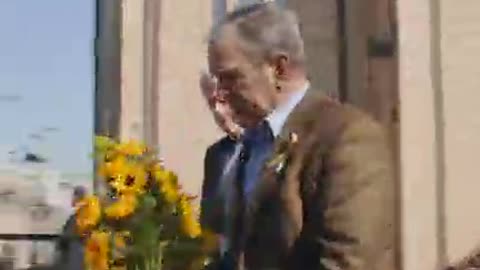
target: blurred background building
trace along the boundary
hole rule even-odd
[[[93,58],[93,44],[95,17],[94,0],[65,2],[61,0],[32,1],[20,0],[16,1],[0,1],[0,68],[0,120],[2,127],[0,138],[0,269],[24,269],[32,265],[51,263],[54,257],[54,241],[71,212],[71,195],[73,186],[80,185],[89,188],[92,183],[92,162],[88,155],[92,150],[93,112]]]
[[[407,270],[436,269],[461,259],[480,243],[480,215],[476,209],[478,204],[476,197],[480,186],[476,155],[480,150],[480,93],[480,69],[476,67],[480,60],[480,15],[480,2],[476,0],[453,1],[449,0],[416,1],[410,0],[367,0],[359,1],[337,0],[286,0],[277,2],[298,12],[305,41],[311,80],[316,87],[344,101],[352,103],[366,110],[388,128],[396,152],[399,181],[398,211],[401,228],[398,235],[402,245],[401,264]],[[155,0],[97,1],[96,84],[95,132],[122,138],[138,138],[158,147],[168,167],[178,172],[187,189],[194,193],[200,193],[203,156],[206,147],[219,136],[203,101],[197,84],[200,71],[206,68],[206,37],[210,26],[228,10],[251,1],[218,0],[204,1]]]
[[[0,239],[0,258],[2,265],[11,259],[14,269],[24,269],[34,264],[53,264],[55,243],[51,241],[39,241],[25,237],[23,241],[14,236],[31,235],[57,235],[60,231],[66,220],[72,213],[71,201],[74,187],[81,185],[88,189],[88,183],[91,175],[77,175],[65,174],[49,168],[47,163],[23,162],[0,164],[0,215],[2,222],[0,222],[0,235],[11,235],[14,239]]]

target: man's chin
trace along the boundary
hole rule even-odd
[[[248,120],[238,121],[239,124],[242,128],[247,129],[253,128],[262,120],[257,120],[249,119]]]

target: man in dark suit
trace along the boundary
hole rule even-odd
[[[81,270],[85,269],[83,262],[84,252],[83,239],[76,233],[76,213],[73,213],[67,220],[62,229],[62,232],[59,239],[56,247],[57,251],[58,257],[55,263],[55,267],[59,269],[72,270]],[[83,199],[87,196],[87,190],[82,186],[75,186],[73,192],[72,197],[71,206],[74,207]]]
[[[232,12],[212,31],[209,43],[209,66],[213,76],[217,78],[216,94],[230,105],[236,122],[246,129],[239,144],[241,151],[226,179],[231,179],[232,193],[223,203],[230,210],[224,211],[225,231],[228,242],[227,250],[222,260],[222,269],[264,270],[268,269],[335,270],[395,270],[395,218],[394,193],[395,181],[388,143],[379,124],[362,112],[351,106],[341,104],[328,98],[319,91],[310,87],[306,75],[303,42],[295,15],[270,2],[246,7]],[[223,166],[221,162],[212,161],[219,167]],[[207,172],[206,181],[211,181],[210,176]]]
[[[239,152],[237,141],[243,130],[233,121],[229,105],[224,101],[215,96],[216,80],[206,73],[201,75],[200,86],[204,99],[205,99],[217,125],[226,135],[222,138],[213,144],[207,149],[204,160],[204,179],[202,187],[201,214],[200,216],[202,227],[217,234],[220,241],[223,237],[224,233],[224,203],[227,191],[224,176],[229,169],[236,156]]]

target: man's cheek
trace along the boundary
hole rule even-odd
[[[237,112],[235,113],[241,113],[250,111],[248,109],[250,103],[246,97],[239,93],[232,93],[229,97],[229,103],[233,111]]]
[[[227,104],[223,103],[218,103],[218,101],[215,105],[215,112],[223,116],[224,117],[228,117],[231,113],[231,111]]]

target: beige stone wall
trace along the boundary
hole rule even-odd
[[[206,68],[206,36],[211,26],[214,15],[214,5],[224,5],[227,10],[233,9],[240,1],[233,0],[200,1],[196,2],[167,0],[145,5],[145,1],[123,0],[114,5],[108,1],[103,3],[99,23],[101,31],[97,41],[97,55],[99,62],[97,85],[97,98],[96,129],[98,133],[111,135],[125,139],[134,138],[141,138],[158,145],[167,165],[179,173],[187,189],[192,192],[199,194],[203,169],[203,157],[206,147],[222,135],[215,126],[199,92],[198,85],[199,71]],[[314,85],[333,93],[337,92],[338,85],[337,65],[336,10],[334,1],[321,2],[309,1],[302,5],[297,1],[292,1],[288,4],[300,14],[307,45],[308,60]],[[154,16],[158,16],[157,29],[152,26]]]
[[[437,269],[438,257],[438,235],[437,224],[438,218],[437,199],[437,167],[436,161],[437,151],[435,142],[436,138],[434,91],[432,84],[431,63],[431,33],[430,29],[431,9],[429,1],[404,0],[397,2],[399,30],[399,66],[400,102],[401,106],[400,115],[401,123],[400,134],[401,154],[400,158],[402,188],[401,192],[402,212],[402,240],[403,270],[430,270]]]
[[[480,112],[480,72],[476,65],[480,60],[480,18],[478,14],[480,2],[473,0],[458,2],[447,0],[429,2],[407,1],[398,2],[400,58],[401,146],[401,159],[404,269],[433,269],[456,261],[464,257],[480,244],[480,215],[478,211],[477,193],[480,187],[478,167],[476,155],[480,150],[480,124],[478,116]]]
[[[158,140],[161,154],[166,160],[166,165],[178,172],[187,189],[196,194],[200,194],[201,177],[203,170],[203,156],[207,146],[222,135],[214,125],[210,115],[200,95],[198,87],[199,70],[206,68],[206,36],[211,26],[214,13],[214,4],[220,5],[221,0],[213,1],[190,2],[182,1],[161,1],[160,14],[159,46],[158,107],[158,114],[156,118],[158,122]],[[299,13],[306,42],[307,52],[309,56],[308,62],[314,85],[336,95],[338,88],[338,68],[336,22],[336,8],[335,1],[293,1],[288,1],[289,7]],[[235,0],[225,0],[224,4],[227,10],[231,10],[242,1]]]
[[[144,0],[123,0],[122,5],[122,24],[121,35],[122,39],[121,50],[121,85],[120,89],[121,93],[121,112],[122,116],[120,119],[120,138],[125,140],[132,139],[143,139],[144,121],[144,101],[143,97],[144,91],[144,62],[143,64],[144,56]]]
[[[161,3],[161,15],[159,39],[160,49],[159,59],[160,67],[158,78],[159,82],[158,97],[158,129],[160,153],[165,159],[167,166],[178,172],[182,182],[187,190],[196,194],[200,194],[200,188],[202,180],[204,150],[220,135],[217,130],[202,98],[198,84],[200,70],[206,68],[206,37],[211,25],[212,13],[212,7],[209,1],[190,1],[168,0]]]
[[[441,87],[443,94],[443,106],[445,166],[445,205],[447,255],[449,260],[457,260],[469,253],[474,247],[480,245],[480,215],[478,194],[480,190],[480,172],[478,168],[480,164],[478,156],[480,152],[480,10],[480,0],[465,0],[459,1],[441,0],[439,19],[441,23],[440,31],[441,69]]]
[[[429,1],[403,0],[397,1],[399,33],[399,54],[398,75],[400,107],[400,159],[403,269],[412,270],[435,269],[441,265],[459,259],[480,242],[480,222],[475,196],[480,188],[475,154],[480,151],[480,123],[477,116],[480,112],[480,76],[478,67],[480,53],[480,2],[476,0],[463,0],[461,4],[451,0]],[[156,123],[149,132],[157,135],[161,153],[169,167],[178,172],[186,189],[196,194],[200,191],[203,157],[206,147],[220,136],[200,95],[198,87],[199,70],[206,67],[206,35],[212,23],[213,7],[210,1],[164,0],[154,7],[160,18],[158,33],[144,38],[146,25],[142,23],[142,1],[124,0],[121,27],[123,35],[121,65],[122,78],[118,77],[115,68],[119,61],[107,52],[117,49],[116,36],[104,30],[101,59],[106,67],[100,74],[104,88],[101,98],[106,106],[104,111],[97,114],[97,123],[105,120],[106,130],[113,130],[119,125],[121,134],[144,136],[148,123]],[[298,12],[306,42],[309,65],[314,85],[338,93],[338,43],[336,1],[290,0],[288,6]],[[366,69],[385,70],[385,65],[392,69],[384,74],[380,72],[370,83],[374,86],[376,101],[366,100],[359,96],[352,96],[361,106],[370,107],[372,114],[387,115],[394,103],[379,102],[385,93],[380,90],[393,82],[385,77],[397,70],[381,59],[368,62]],[[347,9],[351,41],[355,39],[355,29],[373,29],[370,35],[383,30],[355,24],[359,14],[354,12],[357,4],[351,2]],[[353,66],[348,70],[351,79],[349,87],[354,90],[356,82],[372,80],[368,74],[356,72]],[[352,64],[364,70],[366,61],[364,54],[350,60]],[[104,18],[105,28],[112,27],[111,9]],[[145,62],[151,54],[154,58],[155,68]],[[155,110],[145,110],[146,100],[150,101]],[[226,0],[226,8],[231,9],[236,1]],[[364,93],[372,90],[365,85],[359,85]],[[350,43],[349,52],[361,51]],[[389,102],[396,98],[395,93],[388,93]],[[147,55],[143,55],[142,48],[149,48]]]

